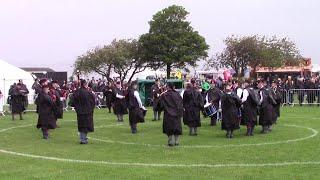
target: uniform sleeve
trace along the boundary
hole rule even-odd
[[[142,102],[140,98],[139,93],[138,91],[134,91],[134,97],[136,98],[140,108],[142,108],[143,104],[142,106]]]
[[[241,98],[242,103],[246,101],[249,95],[249,94],[248,90],[244,89],[243,91],[243,95],[242,100]]]
[[[263,92],[261,90],[259,94],[260,94],[260,103],[259,101],[260,105],[263,101]]]
[[[116,98],[121,99],[125,98],[125,96],[123,96],[117,93],[116,96]]]

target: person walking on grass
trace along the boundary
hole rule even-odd
[[[139,95],[137,82],[135,80],[131,85],[128,91],[127,100],[129,112],[129,122],[131,129],[132,134],[136,134],[137,132],[137,124],[145,122],[144,117],[146,111],[147,111],[145,107],[142,104],[142,102]]]
[[[221,97],[222,115],[222,124],[221,128],[227,132],[226,137],[229,139],[233,138],[233,131],[240,128],[240,124],[238,116],[238,111],[241,105],[241,101],[239,97],[233,92],[232,91],[231,87],[228,83],[225,88],[225,90]]]
[[[178,146],[179,144],[179,138],[181,134],[182,136],[182,130],[181,119],[183,115],[183,100],[179,93],[176,91],[174,86],[172,83],[168,83],[167,86],[167,91],[164,92],[160,97],[160,110],[164,110],[163,123],[163,133],[167,135],[168,137],[168,146]]]
[[[187,83],[186,89],[183,94],[183,106],[184,110],[183,119],[184,124],[188,126],[190,131],[189,130],[189,135],[192,136],[197,136],[197,133],[198,127],[201,127],[201,124],[200,113],[203,108],[204,104],[201,93],[195,89],[191,83]]]
[[[56,120],[54,112],[54,102],[52,98],[49,94],[50,90],[48,85],[44,85],[43,87],[42,85],[42,93],[39,94],[35,102],[38,108],[38,119],[37,128],[42,130],[43,139],[48,139],[49,137],[49,129],[55,129],[56,127]]]
[[[90,132],[94,132],[94,127],[93,116],[95,105],[95,97],[92,91],[90,91],[88,85],[86,81],[82,79],[83,80],[80,80],[81,84],[80,88],[76,90],[73,94],[71,101],[71,106],[74,107],[77,114],[77,119],[78,129],[80,137],[80,144],[88,144],[88,140],[87,135]]]

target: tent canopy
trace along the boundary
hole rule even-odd
[[[33,101],[32,97],[34,93],[32,90],[32,86],[34,82],[34,80],[31,74],[23,70],[8,63],[3,60],[0,59],[0,89],[4,96],[1,100],[1,101],[5,101],[7,99],[9,90],[11,85],[18,82],[20,78],[27,87],[30,93],[29,99],[29,103],[30,101],[32,102]]]
[[[144,105],[150,105],[151,93],[151,88],[154,83],[155,85],[155,81],[154,80],[138,79],[139,93],[141,100]],[[165,81],[168,82],[169,82],[174,84],[176,89],[179,91],[181,91],[184,87],[184,81],[179,79],[169,79]],[[163,81],[162,83],[164,83]]]
[[[320,65],[318,64],[313,64],[312,67],[312,72],[320,72]]]

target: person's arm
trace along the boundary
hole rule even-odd
[[[240,88],[238,88],[236,92],[237,95],[240,99],[241,97],[241,96],[243,92],[244,91]]]
[[[136,98],[140,108],[144,108],[142,104],[142,102],[140,98],[139,93],[138,91],[134,91],[134,97]]]
[[[263,100],[263,94],[261,90],[260,93],[260,102],[258,103],[262,104]]]
[[[116,98],[122,99],[126,97],[117,93],[116,96]]]
[[[245,88],[243,91],[243,95],[242,100],[241,98],[242,103],[246,101],[249,95],[249,93]]]

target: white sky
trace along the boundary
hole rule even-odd
[[[137,38],[142,34],[147,32],[149,28],[148,22],[156,12],[172,4],[182,5],[190,12],[189,19],[193,27],[205,38],[210,47],[209,56],[223,49],[223,39],[232,34],[239,35],[250,35],[254,34],[286,36],[296,42],[303,56],[312,58],[314,63],[320,63],[319,43],[320,39],[320,1],[316,0],[198,0],[173,1],[169,0],[62,0],[0,0],[0,58],[14,65],[21,67],[50,67],[56,70],[66,70],[70,72],[77,56],[82,54],[87,50],[96,46],[110,43],[115,38]]]

